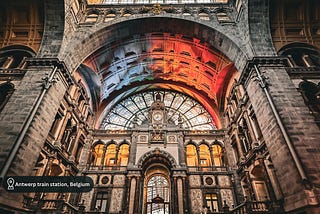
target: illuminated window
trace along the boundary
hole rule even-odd
[[[206,13],[199,13],[199,17],[202,21],[203,20],[209,21],[210,19],[209,15]]]
[[[93,14],[89,14],[86,18],[85,22],[88,23],[92,23],[96,22],[98,18],[98,14],[92,13]]]
[[[203,144],[202,143],[199,147],[200,165],[201,166],[209,166],[211,165],[211,161],[209,147],[207,145]]]
[[[198,166],[198,162],[197,153],[196,147],[193,145],[187,145],[186,150],[187,162],[187,166]]]
[[[94,158],[93,165],[96,166],[100,166],[102,162],[104,147],[104,145],[102,144],[98,144],[94,147],[93,154]]]
[[[223,164],[222,155],[223,157],[222,148],[220,145],[212,145],[213,160],[214,166],[222,166]]]
[[[129,145],[125,144],[124,144],[120,146],[118,157],[118,162],[120,165],[121,166],[127,166],[128,162],[129,154]]]
[[[110,144],[107,148],[105,156],[105,165],[107,166],[111,166],[116,164],[116,145],[114,144]]]
[[[218,201],[217,194],[213,193],[207,193],[205,196],[206,201],[206,205],[208,209],[212,212],[219,212]]]
[[[106,16],[104,20],[105,22],[113,20],[116,16],[117,15],[112,13],[107,15]]]

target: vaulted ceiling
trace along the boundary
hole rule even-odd
[[[100,90],[94,90],[100,94],[95,99],[98,105],[97,112],[100,112],[100,124],[112,106],[131,95],[145,90],[158,88],[167,89],[184,93],[196,99],[210,114],[218,127],[220,126],[218,109],[221,98],[222,99],[220,91],[225,89],[231,77],[236,70],[233,63],[229,60],[220,52],[211,47],[206,43],[196,38],[192,38],[179,34],[154,32],[149,34],[134,35],[129,39],[119,41],[110,45],[103,46],[88,57],[78,69],[79,74],[86,77],[86,82],[89,82],[90,87],[94,86]]]

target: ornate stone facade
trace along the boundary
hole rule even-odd
[[[79,0],[33,1],[29,4],[16,0],[0,4],[0,93],[0,176],[4,186],[0,188],[0,213],[158,213],[249,213],[253,211],[260,213],[319,213],[320,162],[319,143],[320,137],[320,42],[320,3],[316,1],[256,0],[168,1],[153,3],[149,1],[99,1]],[[94,186],[90,192],[41,192],[11,193],[5,188],[8,176],[74,177],[89,176]]]

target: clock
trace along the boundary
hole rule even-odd
[[[155,112],[153,115],[154,122],[155,121],[157,121],[158,122],[162,120],[163,116],[161,112]]]

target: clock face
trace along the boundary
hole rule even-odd
[[[153,114],[153,118],[155,121],[159,121],[162,120],[162,113],[158,112],[157,112]]]

